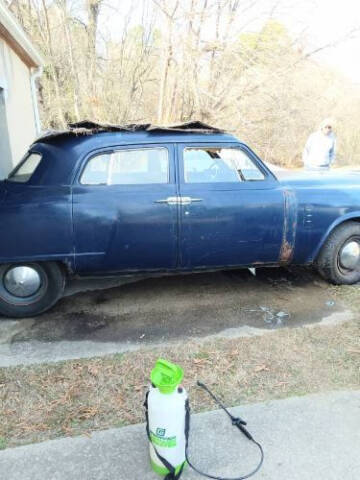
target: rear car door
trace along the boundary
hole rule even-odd
[[[179,236],[180,264],[183,269],[197,269],[227,266],[253,265],[279,262],[284,230],[284,194],[277,181],[247,147],[241,144],[203,144],[180,144],[178,150],[181,204],[180,209],[180,229]]]
[[[177,266],[177,238],[178,204],[167,200],[176,197],[176,189],[174,159],[174,149],[173,145],[154,144],[150,146],[135,145],[97,152],[88,157],[73,188],[73,204],[76,270],[80,273],[135,272],[143,271],[172,270]]]

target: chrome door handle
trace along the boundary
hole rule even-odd
[[[160,199],[155,201],[155,203],[166,203],[170,205],[188,205],[194,202],[201,202],[202,200],[203,199],[188,197],[175,196],[173,197],[169,197],[165,199]]]
[[[187,197],[181,197],[182,201],[181,202],[182,205],[188,205],[195,202],[200,202],[203,200],[199,198]]]
[[[181,202],[181,197],[177,196],[173,196],[175,197],[169,197],[165,199],[156,200],[155,203],[166,203],[170,205],[174,205],[182,203]]]

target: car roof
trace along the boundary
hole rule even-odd
[[[161,126],[150,124],[137,124],[115,125],[97,123],[85,120],[81,122],[69,124],[67,130],[47,132],[36,140],[33,144],[51,144],[70,149],[73,147],[79,148],[81,144],[84,150],[90,151],[93,149],[115,145],[123,146],[128,144],[159,143],[201,142],[207,141],[228,142],[238,141],[237,139],[220,128],[211,126],[203,122],[197,121],[193,121],[180,124],[165,126]]]
[[[120,146],[138,144],[172,143],[195,142],[227,142],[240,142],[236,137],[230,134],[220,133],[196,133],[174,132],[158,132],[138,131],[136,132],[104,132],[94,133],[90,135],[82,134],[62,135],[40,138],[35,141],[33,145],[44,144],[48,144],[69,149],[82,146],[82,149],[90,151],[93,149],[118,145]]]
[[[35,141],[30,148],[30,152],[37,152],[43,155],[45,161],[41,162],[40,167],[31,180],[31,184],[70,184],[73,173],[80,161],[87,155],[100,150],[133,145],[149,145],[177,143],[240,143],[233,135],[225,133],[217,127],[212,127],[201,122],[189,122],[185,124],[166,127],[160,127],[148,124],[144,125],[133,125],[119,126],[96,124],[92,122],[82,122],[69,125],[69,129],[64,131],[49,132]]]
[[[47,132],[35,141],[35,143],[50,143],[57,142],[68,138],[91,137],[95,136],[100,133],[118,133],[125,134],[118,138],[122,138],[124,142],[127,140],[131,141],[135,136],[138,140],[147,141],[151,140],[154,136],[161,135],[165,136],[165,141],[169,141],[169,135],[176,140],[179,134],[184,135],[200,135],[225,134],[224,130],[217,127],[212,126],[200,121],[193,121],[177,124],[165,126],[161,126],[148,123],[144,124],[126,124],[122,125],[102,124],[87,120],[69,124],[67,130],[57,131],[51,131]]]

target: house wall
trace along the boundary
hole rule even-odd
[[[0,180],[5,177],[6,177],[7,173],[12,166],[12,158],[9,139],[7,122],[7,118],[5,104],[5,97],[4,90],[0,85]]]
[[[28,67],[9,46],[4,39],[0,39],[0,86],[3,90],[3,95],[4,109],[6,114],[7,134],[11,154],[11,158],[0,159],[1,169],[8,173],[11,168],[18,163],[36,136],[36,132],[34,112],[31,90],[31,73]],[[4,128],[0,133],[1,137],[4,133]]]

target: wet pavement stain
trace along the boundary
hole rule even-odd
[[[234,270],[222,272],[152,278],[116,287],[116,280],[87,280],[85,288],[94,290],[71,295],[72,291],[81,291],[81,281],[69,287],[68,296],[64,298],[49,312],[21,326],[21,320],[10,342],[14,346],[22,342],[49,342],[76,341],[138,343],[144,344],[191,337],[205,337],[228,329],[248,326],[264,329],[291,327],[317,322],[326,316],[341,310],[341,306],[334,303],[329,285],[309,269],[261,268],[254,277],[248,270]],[[95,290],[108,285],[113,288],[106,290]]]

